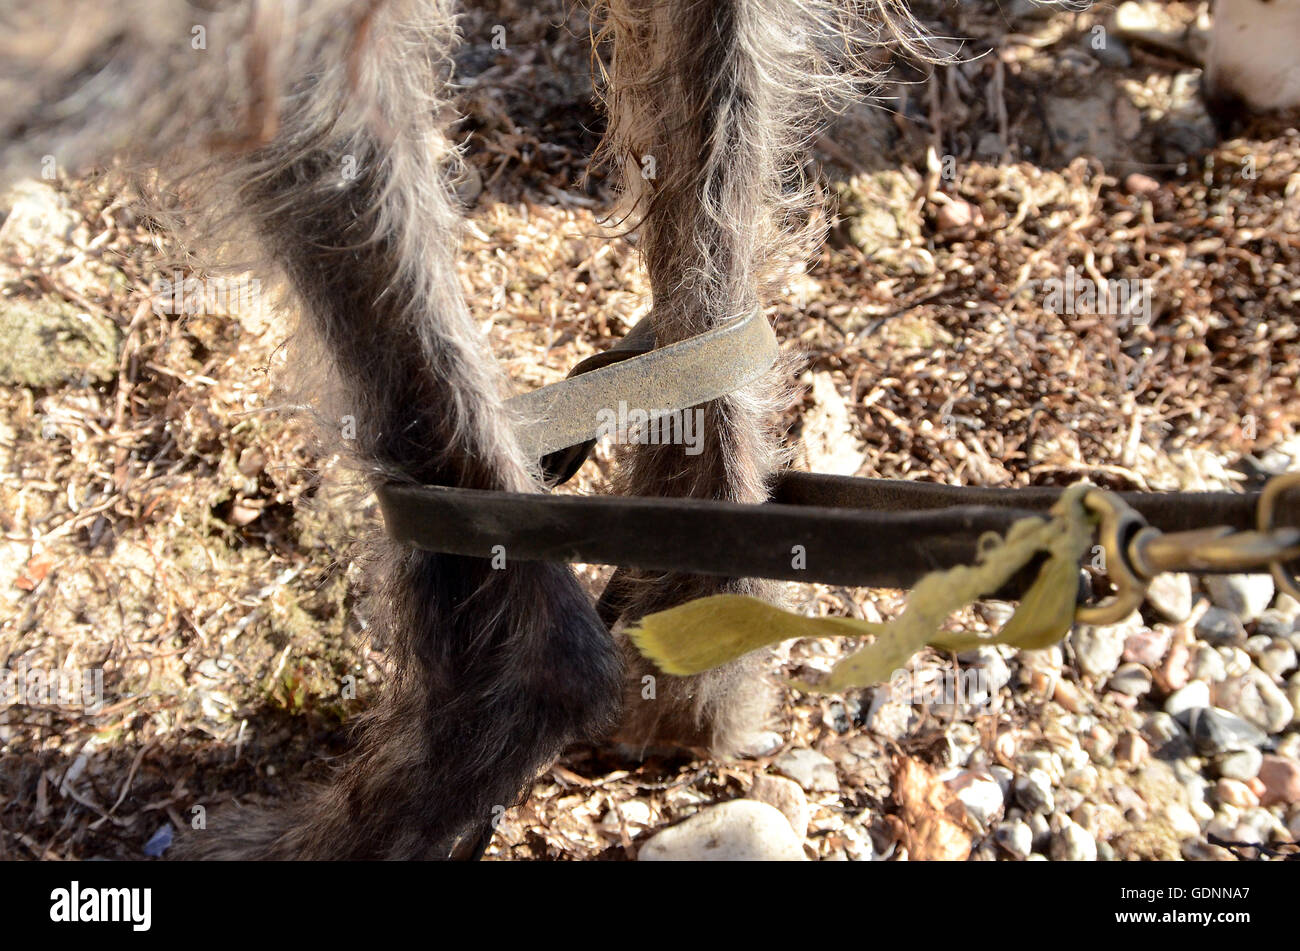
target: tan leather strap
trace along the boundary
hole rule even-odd
[[[602,410],[617,414],[620,402],[655,415],[683,410],[722,397],[757,379],[773,365],[779,346],[770,324],[759,310],[702,334],[655,350],[645,346],[653,339],[640,325],[626,338],[635,354],[622,360],[619,347],[583,362],[567,380],[507,400],[506,407],[516,420],[516,431],[521,447],[530,458],[538,459],[593,439],[600,431]]]

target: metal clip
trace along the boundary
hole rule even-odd
[[[1300,471],[1292,471],[1272,478],[1265,486],[1257,506],[1257,526],[1260,532],[1267,532],[1273,530],[1273,522],[1278,499],[1286,492],[1300,487]],[[1300,585],[1295,577],[1287,567],[1286,562],[1295,558],[1297,554],[1293,552],[1276,558],[1271,565],[1271,572],[1278,588],[1300,602]]]
[[[1075,616],[1078,622],[1099,626],[1114,624],[1124,619],[1141,605],[1145,597],[1149,579],[1138,574],[1127,557],[1127,541],[1136,532],[1148,529],[1145,519],[1113,492],[1097,489],[1088,492],[1084,499],[1085,507],[1099,516],[1098,539],[1104,553],[1106,574],[1116,589],[1115,595],[1096,605],[1078,605]]]
[[[1300,601],[1300,588],[1285,563],[1300,557],[1300,527],[1272,527],[1278,497],[1288,490],[1300,488],[1300,471],[1274,477],[1264,488],[1257,507],[1257,531],[1235,531],[1227,525],[1168,534],[1148,525],[1145,519],[1113,492],[1093,489],[1085,498],[1086,507],[1099,516],[1098,539],[1105,555],[1105,571],[1117,593],[1099,604],[1078,606],[1075,620],[1092,625],[1115,624],[1140,606],[1152,579],[1163,572],[1215,573],[1248,572],[1270,568],[1279,588]]]
[[[1289,528],[1260,531],[1234,532],[1228,527],[1221,526],[1202,530],[1164,534],[1153,528],[1143,528],[1133,539],[1128,548],[1128,556],[1135,570],[1147,579],[1163,572],[1243,572],[1256,571],[1282,559],[1288,559],[1300,554],[1300,530]]]

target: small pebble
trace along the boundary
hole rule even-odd
[[[1089,757],[1076,736],[1072,734],[1057,738],[1055,756],[1060,764],[1062,778],[1071,770],[1086,766],[1089,762]],[[1060,782],[1060,778],[1055,781]]]
[[[1014,781],[1014,773],[1008,768],[998,765],[994,765],[989,768],[989,772],[999,787],[1002,792],[1004,799],[1010,794]]]
[[[1300,761],[1300,732],[1291,732],[1284,736],[1278,743],[1274,752],[1278,755],[1290,759]]]
[[[1181,573],[1162,573],[1152,580],[1147,591],[1147,600],[1157,612],[1170,622],[1177,624],[1187,620],[1191,613],[1193,602],[1192,580],[1189,575]]]
[[[1280,733],[1290,724],[1295,716],[1295,710],[1282,689],[1276,685],[1268,675],[1257,669],[1253,668],[1240,677],[1231,677],[1214,688],[1214,704],[1249,721],[1269,733]]]
[[[784,744],[784,739],[774,731],[762,731],[751,739],[742,752],[743,758],[754,759],[763,758],[775,752]]]
[[[1080,669],[1085,675],[1096,678],[1104,677],[1113,672],[1120,663],[1127,638],[1138,626],[1129,620],[1120,624],[1101,627],[1089,625],[1080,625],[1071,632],[1068,639],[1073,648]]]
[[[1051,783],[1055,784],[1060,782],[1064,775],[1064,766],[1063,761],[1059,753],[1049,750],[1033,750],[1021,752],[1017,758],[1017,764],[1023,772],[1038,769],[1046,773]]]
[[[1294,621],[1300,618],[1300,603],[1286,593],[1279,593],[1271,609],[1280,615]]]
[[[1126,731],[1119,739],[1115,748],[1115,757],[1118,764],[1131,768],[1135,767],[1146,761],[1149,753],[1149,746],[1140,734],[1132,731]]]
[[[1066,817],[1062,817],[1060,830],[1053,835],[1051,846],[1052,858],[1057,861],[1096,861],[1098,856],[1096,841],[1087,831]]]
[[[958,721],[951,724],[945,733],[945,739],[947,746],[946,757],[949,765],[957,767],[966,767],[970,762],[973,755],[980,746],[981,739],[978,731],[972,724]]]
[[[1047,773],[1040,769],[1031,769],[1025,774],[1017,778],[1014,785],[1017,802],[1031,814],[1043,815],[1054,810],[1054,799],[1051,786],[1051,781]]]
[[[1113,751],[1116,740],[1114,734],[1098,723],[1086,735],[1082,744],[1094,763],[1105,763]]]
[[[853,826],[846,826],[839,832],[844,841],[845,852],[848,858],[853,861],[875,861],[877,857],[871,837],[865,829],[860,829]]]
[[[1164,693],[1168,694],[1180,689],[1188,683],[1189,677],[1190,651],[1187,643],[1180,639],[1172,643],[1161,665],[1154,673],[1154,679]]]
[[[811,811],[806,795],[799,784],[790,779],[763,774],[755,776],[748,798],[773,806],[780,811],[789,822],[793,831],[802,839],[807,835]]]
[[[906,737],[921,720],[911,704],[888,700],[888,690],[877,690],[875,694],[866,719],[866,726],[869,731],[885,739],[898,741]]]
[[[1199,752],[1207,756],[1252,747],[1259,747],[1268,741],[1268,735],[1247,721],[1227,711],[1212,707],[1190,709],[1180,716],[1180,721],[1185,724]]]
[[[1078,687],[1069,681],[1059,678],[1055,683],[1055,687],[1052,699],[1063,708],[1072,713],[1079,713],[1085,706],[1084,700]]]
[[[1169,714],[1162,711],[1158,711],[1151,714],[1147,719],[1144,726],[1144,731],[1156,745],[1161,746],[1167,743],[1181,739],[1186,736],[1186,732],[1176,719]]]
[[[1242,781],[1226,778],[1220,778],[1216,784],[1215,791],[1217,799],[1221,802],[1240,808],[1247,808],[1259,805],[1259,800],[1256,794]]]
[[[971,823],[977,833],[984,834],[989,828],[993,820],[1001,813],[1004,803],[1002,791],[995,780],[990,777],[964,770],[945,782],[948,787],[962,804]]]
[[[952,199],[940,206],[936,215],[936,224],[940,233],[946,233],[974,227],[981,227],[984,223],[984,217],[979,207],[960,199]]]
[[[1211,699],[1209,685],[1203,681],[1193,680],[1172,694],[1166,699],[1163,710],[1170,715],[1174,716],[1192,709],[1210,706]]]
[[[1019,820],[1009,820],[999,824],[994,833],[994,841],[1009,854],[1017,859],[1024,860],[1032,853],[1033,835],[1029,826],[1026,822]]]
[[[834,763],[825,755],[810,749],[792,749],[782,754],[771,765],[779,773],[795,781],[807,792],[838,792],[839,782]]]
[[[1269,605],[1275,593],[1275,587],[1272,577],[1266,574],[1230,574],[1226,575],[1209,575],[1202,578],[1202,583],[1214,605],[1231,612],[1244,622],[1248,623],[1256,619]]]
[[[1206,642],[1216,646],[1244,642],[1246,635],[1245,629],[1239,617],[1233,612],[1217,607],[1212,606],[1205,611],[1197,621],[1194,628],[1196,636]]]
[[[1216,758],[1216,766],[1220,776],[1241,781],[1249,781],[1258,775],[1263,759],[1263,754],[1256,748],[1250,747],[1242,750],[1238,750],[1223,754]]]
[[[982,668],[984,680],[990,692],[995,694],[1011,680],[1011,671],[1004,657],[994,646],[983,646],[973,650],[960,653],[957,658],[961,663],[970,667]]]
[[[1253,829],[1266,841],[1273,839],[1285,839],[1287,835],[1286,826],[1281,820],[1268,809],[1261,807],[1244,810],[1241,823]]]
[[[1145,800],[1134,790],[1129,786],[1118,784],[1111,788],[1111,795],[1115,802],[1130,822],[1139,822],[1144,821],[1148,813],[1148,806]]]
[[[1056,807],[1058,812],[1068,814],[1073,812],[1085,803],[1085,797],[1083,793],[1077,790],[1069,788],[1063,788],[1056,793]]]
[[[1051,832],[1050,825],[1045,815],[1040,813],[1032,813],[1026,820],[1033,836],[1034,849],[1044,849],[1050,841]]]
[[[822,720],[829,725],[834,732],[841,735],[845,734],[853,728],[853,718],[844,702],[839,699],[835,699],[827,703],[825,712]]]
[[[1164,810],[1164,814],[1174,832],[1181,838],[1198,837],[1201,831],[1201,825],[1188,809],[1176,803],[1169,803]]]
[[[1086,794],[1094,791],[1097,787],[1099,779],[1098,769],[1089,762],[1083,765],[1069,770],[1063,780],[1063,785],[1069,788],[1078,790]]]
[[[767,804],[744,799],[739,799],[710,806],[680,823],[657,832],[639,848],[638,861],[695,861],[706,860],[729,861],[806,861],[801,838],[795,834],[785,816],[775,808]]]
[[[1149,670],[1140,663],[1123,663],[1107,681],[1107,688],[1131,697],[1139,697],[1149,692],[1152,686],[1152,676]]]
[[[1217,649],[1225,663],[1225,679],[1240,677],[1248,673],[1252,666],[1251,657],[1239,646],[1224,646]]]
[[[1289,758],[1270,754],[1264,756],[1257,777],[1263,788],[1260,798],[1261,806],[1271,806],[1278,803],[1290,804],[1300,802],[1300,764]]]
[[[1275,608],[1270,608],[1262,613],[1255,621],[1255,630],[1258,635],[1265,635],[1272,638],[1286,638],[1295,631],[1295,618]]]
[[[1251,638],[1247,645],[1248,651],[1260,669],[1274,678],[1281,678],[1297,667],[1297,653],[1294,647],[1288,642],[1279,638],[1261,637],[1263,644],[1257,644],[1253,651],[1249,643],[1257,638]]]
[[[1158,666],[1170,647],[1172,636],[1170,629],[1162,625],[1157,625],[1156,629],[1137,631],[1126,637],[1122,660],[1142,665],[1148,668],[1154,668]]]
[[[1215,648],[1207,644],[1198,644],[1193,650],[1189,673],[1195,679],[1211,684],[1223,681],[1227,677],[1224,659]]]

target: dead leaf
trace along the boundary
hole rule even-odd
[[[894,791],[908,829],[909,853],[913,860],[964,861],[970,857],[972,839],[963,827],[964,808],[949,789],[920,761],[901,756],[895,759]]]
[[[22,572],[15,581],[15,586],[24,591],[32,591],[45,579],[54,563],[53,556],[47,552],[42,552],[31,557]]]

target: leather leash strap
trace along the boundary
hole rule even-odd
[[[1015,520],[1047,510],[1063,490],[1053,488],[983,489],[789,472],[780,477],[770,503],[751,505],[693,499],[510,493],[437,487],[381,486],[378,495],[388,531],[395,539],[418,548],[473,557],[608,564],[643,570],[736,577],[755,577],[856,586],[909,588],[927,572],[975,562],[980,535],[990,531],[1004,533]],[[1122,499],[1164,532],[1222,525],[1243,531],[1253,528],[1259,493],[1166,493],[1120,492]],[[1300,499],[1282,504],[1278,522],[1300,526]]]
[[[773,494],[774,502],[796,505],[864,509],[880,512],[910,512],[978,506],[1017,511],[1011,522],[1027,514],[1046,512],[1059,498],[1064,489],[1051,487],[996,488],[970,487],[908,481],[860,478],[791,471],[781,475]],[[1143,516],[1149,524],[1163,532],[1178,532],[1223,525],[1242,532],[1254,528],[1260,492],[1128,492],[1115,493],[1125,502]],[[1284,524],[1300,524],[1300,505],[1284,507],[1280,520]]]

